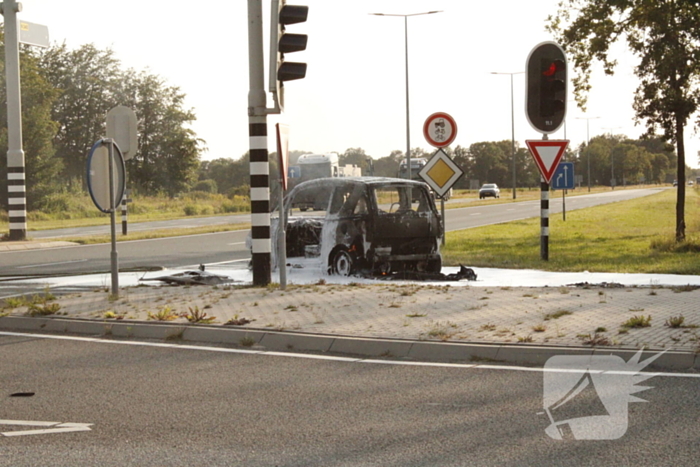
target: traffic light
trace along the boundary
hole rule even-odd
[[[564,52],[559,45],[553,42],[545,42],[538,45],[533,49],[528,57],[526,67],[526,113],[531,126],[541,133],[548,134],[557,131],[564,121],[566,110],[567,71],[566,58]]]
[[[298,62],[286,62],[284,58],[286,53],[298,52],[306,49],[307,43],[307,34],[290,34],[285,32],[285,26],[305,22],[308,15],[308,6],[294,5],[286,5],[286,0],[273,0],[272,5],[270,47],[270,60],[269,87],[275,101],[277,111],[283,110],[284,100],[284,82],[304,78],[306,74],[307,64]]]

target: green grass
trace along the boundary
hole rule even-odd
[[[448,233],[445,246],[442,250],[444,265],[464,264],[473,267],[530,268],[558,271],[589,271],[700,274],[700,256],[695,252],[700,250],[700,194],[695,189],[686,191],[686,243],[675,245],[675,190],[667,190],[657,194],[632,200],[567,212],[567,220],[563,222],[561,214],[550,215],[549,262],[540,259],[540,217]]]
[[[139,222],[177,219],[189,217],[203,217],[250,212],[250,202],[248,197],[238,195],[229,197],[224,195],[198,192],[191,192],[176,198],[161,197],[133,196],[134,201],[128,205],[128,214],[129,222]],[[28,230],[41,230],[92,226],[109,224],[110,216],[101,212],[95,207],[88,194],[59,193],[44,200],[42,210],[28,212]],[[7,213],[0,210],[0,231],[8,229]],[[120,207],[117,211],[118,223],[121,218]]]
[[[570,315],[573,313],[567,310],[559,310],[553,313],[549,313],[544,316],[544,321],[548,321],[552,319],[560,319],[558,318],[565,316]]]
[[[643,315],[635,315],[622,324],[622,327],[627,328],[634,328],[651,327],[651,314],[646,317]]]

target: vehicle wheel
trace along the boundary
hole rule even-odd
[[[331,273],[343,276],[349,276],[353,272],[354,264],[354,259],[348,251],[344,249],[339,249],[332,255],[331,264]]]
[[[441,259],[435,259],[437,260],[432,260],[428,262],[426,269],[427,272],[432,273],[440,273],[441,271],[442,264],[441,263]]]

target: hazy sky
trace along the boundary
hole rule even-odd
[[[287,60],[308,62],[307,78],[286,83],[286,114],[269,118],[271,134],[275,121],[283,121],[291,125],[290,149],[317,152],[342,151],[358,146],[377,159],[396,149],[405,151],[406,137],[404,18],[371,16],[375,12],[405,14],[439,10],[443,13],[408,18],[411,146],[429,149],[421,130],[427,116],[439,111],[453,115],[459,130],[453,146],[511,138],[511,102],[510,77],[490,73],[523,71],[528,53],[537,43],[553,39],[544,29],[546,16],[555,12],[558,0],[493,0],[486,2],[458,0],[289,0],[310,6],[308,22],[288,27],[288,32],[306,33],[310,37],[307,51],[288,55]],[[247,1],[122,0],[118,2],[86,1],[24,0],[20,19],[48,26],[51,42],[66,42],[71,49],[90,42],[101,48],[111,47],[125,68],[147,69],[186,93],[186,106],[193,108],[198,119],[193,127],[199,137],[206,140],[208,149],[203,158],[240,157],[248,150],[247,110],[248,78]],[[637,82],[631,67],[637,62],[624,46],[616,48],[619,64],[614,77],[605,77],[597,66],[587,114],[569,103],[566,136],[574,146],[586,140],[586,121],[576,117],[601,117],[590,121],[590,136],[611,132],[637,138],[645,129],[635,125],[631,105]],[[524,140],[541,138],[527,123],[524,110],[524,75],[514,75],[515,139],[524,147]],[[697,167],[698,136],[688,127],[686,139],[687,163]],[[264,17],[267,24],[270,0],[263,0]],[[551,138],[565,138],[563,128]],[[268,24],[263,28],[267,44]]]

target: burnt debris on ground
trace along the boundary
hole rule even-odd
[[[473,269],[460,265],[460,270],[456,273],[447,274],[431,272],[411,271],[413,270],[402,271],[373,277],[385,280],[403,280],[426,281],[459,281],[464,280],[473,281],[477,281],[477,275]]]
[[[227,276],[210,273],[205,271],[203,266],[200,266],[200,271],[186,271],[169,275],[151,278],[142,278],[138,281],[159,281],[169,285],[217,285],[230,284],[236,281]]]

